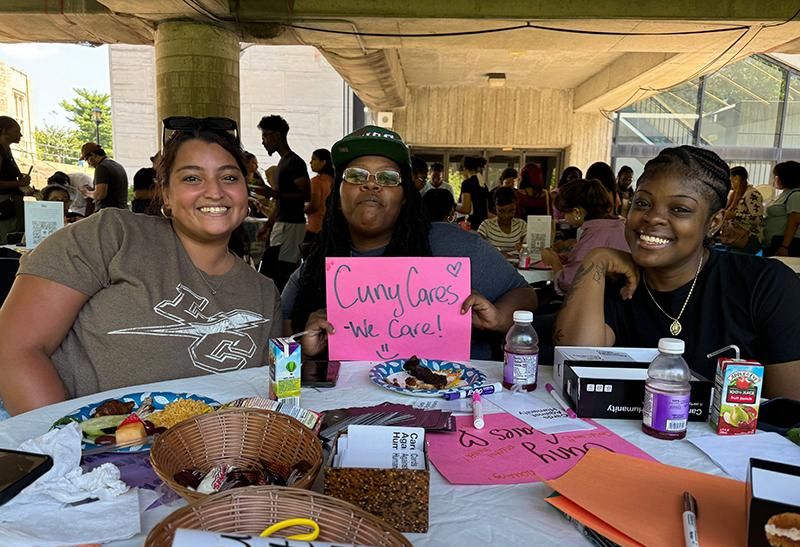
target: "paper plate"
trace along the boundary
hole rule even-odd
[[[459,372],[461,376],[458,385],[439,390],[423,389],[412,389],[395,385],[387,380],[390,376],[406,372],[403,368],[406,359],[399,359],[377,364],[369,372],[370,381],[385,389],[406,395],[422,397],[441,397],[444,393],[459,389],[478,386],[484,384],[486,380],[486,375],[477,369],[458,363],[448,361],[420,359],[420,364],[434,371],[449,372]]]
[[[72,422],[80,423],[93,417],[94,410],[107,401],[116,400],[135,403],[133,410],[138,409],[144,399],[152,397],[153,406],[155,410],[161,410],[168,404],[180,399],[190,399],[199,401],[215,407],[221,404],[217,401],[206,397],[185,393],[163,392],[138,392],[116,397],[110,397],[82,407],[58,420],[52,425],[51,429],[62,426]],[[133,452],[149,450],[150,443],[131,447],[116,449],[115,452]],[[83,449],[89,449],[99,447],[99,445],[84,440]]]

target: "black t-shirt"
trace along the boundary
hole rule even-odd
[[[800,360],[800,280],[793,271],[778,261],[747,255],[711,251],[708,261],[701,272],[691,297],[680,320],[682,331],[677,337],[685,341],[686,349],[684,357],[691,369],[713,381],[716,369],[716,358],[708,359],[706,355],[732,343],[740,348],[742,358],[759,360],[763,365]],[[659,338],[672,336],[668,328],[672,322],[655,306],[641,280],[632,300],[621,300],[618,287],[607,281],[605,296],[605,319],[616,335],[615,345],[622,347],[657,347]],[[692,286],[690,282],[674,291],[663,293],[651,289],[652,295],[666,312],[676,318]]]
[[[95,168],[94,182],[95,187],[99,184],[104,184],[108,185],[106,197],[96,203],[97,210],[109,207],[127,209],[128,185],[127,174],[122,165],[105,156]]]
[[[19,179],[21,173],[15,161],[9,148],[0,145],[0,180],[5,181],[15,181]],[[18,188],[0,191],[0,195],[22,195]]]
[[[488,216],[488,205],[489,189],[479,184],[478,177],[474,175],[463,181],[461,188],[461,195],[458,201],[463,201],[462,198],[465,193],[471,194],[472,212],[469,216],[469,220],[472,230],[477,230],[480,225]]]
[[[308,179],[308,173],[305,162],[295,153],[290,151],[286,156],[282,157],[277,167],[277,175],[279,198],[279,210],[276,220],[288,223],[305,223],[304,208],[305,201],[303,197],[295,198],[287,198],[282,196],[286,193],[295,193],[300,191],[295,182],[296,179],[304,178]]]

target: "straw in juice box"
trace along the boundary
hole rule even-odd
[[[739,349],[733,346],[737,353],[737,358],[722,358],[718,359],[715,383],[709,415],[709,423],[717,434],[724,435],[754,434],[756,430],[759,404],[763,384],[764,370],[763,365],[756,361],[738,359]]]
[[[300,406],[301,372],[301,345],[292,338],[269,338],[269,352],[268,350],[270,375],[269,388],[269,399],[280,401],[289,406]]]

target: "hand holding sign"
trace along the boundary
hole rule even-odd
[[[470,317],[460,308],[470,294],[470,270],[468,258],[403,257],[371,258],[326,258],[327,320],[337,329],[328,335],[329,355],[331,359],[350,360],[386,360],[415,354],[432,359],[465,360],[469,358],[470,346]]]

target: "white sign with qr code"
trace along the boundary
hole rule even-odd
[[[64,205],[61,201],[26,201],[24,203],[25,231],[25,246],[28,248],[34,248],[42,241],[51,234],[64,226],[64,218],[65,216]]]

